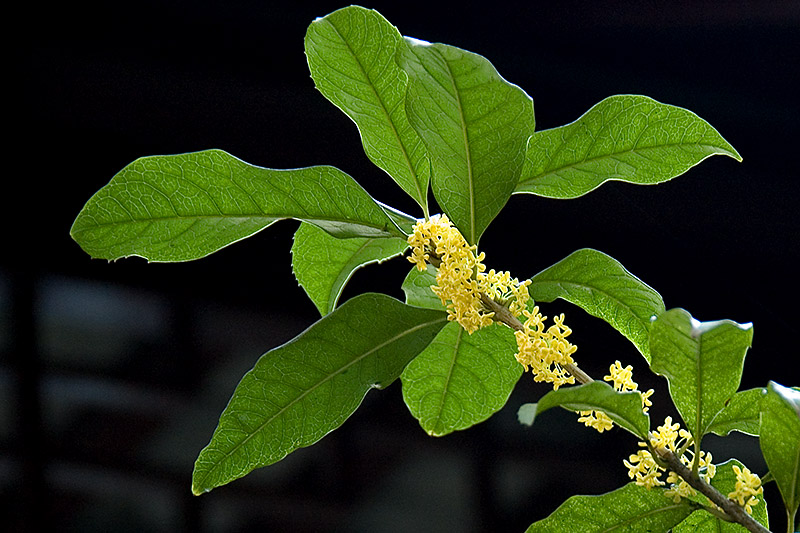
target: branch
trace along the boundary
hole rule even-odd
[[[740,524],[753,533],[771,533],[767,529],[753,518],[736,502],[728,498],[712,486],[693,474],[679,459],[672,451],[664,448],[654,448],[656,455],[667,464],[669,469],[677,474],[696,490],[706,496],[716,505],[721,508],[730,520]]]

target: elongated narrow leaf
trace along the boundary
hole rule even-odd
[[[631,341],[648,361],[650,360],[649,331],[651,318],[664,311],[664,304],[659,294],[628,271],[618,262],[609,256],[593,249],[581,249],[534,276],[529,289],[532,299],[548,302],[561,298],[581,307],[590,314],[604,320]]]
[[[405,294],[407,304],[426,308],[444,310],[445,308],[439,297],[432,292],[431,286],[436,285],[436,268],[432,266],[428,265],[426,271],[419,271],[415,266],[407,275],[401,287]]]
[[[736,392],[725,407],[714,419],[707,431],[724,437],[731,432],[736,431],[755,436],[759,435],[760,419],[760,402],[764,389],[759,388]]]
[[[336,168],[325,166],[286,170],[276,170],[252,166],[219,149],[192,153],[141,158],[128,165],[90,199],[78,216],[71,230],[72,237],[93,257],[111,260],[129,256],[140,256],[153,261],[185,261],[203,257],[261,230],[278,220],[292,218],[307,221],[338,237],[377,237],[404,236],[395,223],[361,186],[349,176]]]
[[[476,54],[443,44],[432,44],[407,38],[408,46],[400,51],[399,62],[409,76],[409,83],[406,109],[409,120],[426,145],[433,169],[431,181],[433,192],[440,206],[471,244],[476,243],[485,229],[506,203],[518,181],[528,138],[534,130],[533,102],[525,92],[504,80],[486,59]]]
[[[310,445],[341,425],[354,411],[371,388],[383,388],[395,380],[409,361],[425,348],[447,322],[443,312],[408,306],[385,295],[368,293],[355,297],[286,344],[265,354],[243,378],[223,413],[209,444],[200,453],[193,472],[192,491],[197,495],[241,477],[256,468],[272,464],[298,448]]]
[[[722,520],[704,510],[697,510],[673,529],[673,533],[743,533],[746,529],[737,523],[733,523]],[[723,463],[716,465],[716,473],[710,484],[726,496],[735,490],[737,478],[732,466],[736,465],[740,468],[746,466],[734,458]],[[769,525],[766,503],[762,494],[757,497],[758,503],[752,507],[753,512],[752,517],[768,529]],[[705,496],[697,495],[696,498],[699,503],[708,504]]]
[[[516,342],[512,330],[500,324],[494,324],[469,335],[457,322],[450,322],[436,337],[406,368],[401,376],[404,400],[410,411],[429,435],[442,436],[457,430],[465,429],[485,420],[505,405],[522,372],[522,366],[515,360]]]
[[[614,532],[619,533],[666,532],[686,518],[696,507],[685,500],[676,503],[664,496],[661,490],[649,490],[644,487],[630,483],[616,490],[599,496],[574,496],[570,498],[548,517],[531,525],[528,529],[527,533],[561,533],[565,532],[602,533]]]
[[[760,446],[765,460],[776,482],[787,510],[794,516],[800,504],[800,392],[780,385],[771,381],[761,402]]]
[[[709,322],[699,322],[683,309],[673,309],[660,315],[651,325],[651,370],[667,378],[672,399],[688,428],[698,442],[707,432],[714,420],[737,391],[741,378],[745,354],[752,342],[753,329],[751,324],[742,325],[728,320]]]
[[[377,12],[350,5],[315,21],[309,26],[305,40],[305,49],[312,78],[321,93],[350,117],[358,126],[366,155],[378,166],[384,170],[427,212],[427,198],[430,175],[430,165],[422,141],[409,123],[404,106],[407,76],[395,61],[397,50],[406,44],[398,30]]]
[[[631,95],[611,96],[597,104],[575,122],[564,126],[535,133],[529,142],[524,167],[515,193],[529,193],[552,198],[574,198],[589,192],[609,180],[618,180],[638,184],[657,184],[679,176],[711,155],[726,155],[741,161],[739,154],[711,125],[690,111],[677,107],[660,103],[645,96]]]
[[[605,412],[616,424],[644,440],[648,433],[650,424],[649,415],[642,411],[642,404],[641,395],[636,392],[618,392],[604,382],[595,381],[590,383],[574,387],[563,387],[545,394],[539,401],[534,409],[528,403],[519,414],[519,420],[527,425],[532,424],[535,417],[548,409],[559,406],[572,411],[583,411],[596,410]]]
[[[322,315],[330,313],[336,306],[340,295],[345,285],[356,270],[370,263],[378,263],[402,254],[408,246],[404,238],[361,238],[339,239],[310,224],[302,223],[295,234],[292,249],[292,263],[293,271],[298,281]]]

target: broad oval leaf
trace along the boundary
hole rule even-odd
[[[470,244],[477,243],[482,233],[506,203],[517,183],[522,167],[528,138],[534,130],[533,101],[523,90],[503,79],[485,57],[454,47],[408,39],[408,46],[400,49],[398,60],[409,77],[406,111],[410,122],[426,145],[433,171],[431,182],[433,192],[440,206]]]
[[[643,412],[641,396],[638,392],[618,392],[606,383],[595,381],[590,383],[573,387],[563,387],[545,394],[536,405],[535,409],[526,404],[519,414],[519,420],[527,425],[532,424],[536,416],[551,408],[559,406],[572,411],[587,411],[594,410],[603,411],[612,419],[614,423],[643,440],[647,438],[650,425],[649,415]]]
[[[699,322],[683,309],[673,309],[661,314],[651,325],[651,369],[668,380],[669,392],[678,411],[697,442],[706,434],[717,416],[724,409],[739,387],[746,352],[751,345],[753,333],[752,324],[741,324],[728,320],[708,322]]]
[[[764,389],[758,388],[736,392],[722,411],[716,416],[707,431],[724,437],[734,430],[740,432],[754,436],[758,436],[760,424],[760,402]]]
[[[666,310],[663,301],[658,293],[624,268],[619,262],[607,255],[592,249],[580,249],[531,278],[530,295],[536,301],[550,302],[559,297],[580,307],[590,314],[604,320],[631,341],[648,361],[650,360],[649,331],[651,318]]]
[[[264,354],[238,385],[209,443],[200,453],[195,465],[192,481],[192,493],[200,494],[239,478],[256,468],[275,463],[297,448],[311,445],[342,424],[355,410],[370,389],[386,387],[396,379],[410,360],[423,350],[447,322],[445,313],[406,305],[386,295],[367,293],[353,298],[287,343]]]
[[[594,106],[575,122],[558,128],[536,132],[529,141],[524,166],[515,193],[529,193],[552,198],[575,198],[587,193],[609,180],[616,180],[639,184],[658,184],[678,176],[712,155],[727,155],[741,162],[741,155],[707,122],[686,109],[660,103],[648,97],[636,95],[619,95],[607,98]]]
[[[763,456],[778,487],[789,515],[794,516],[800,504],[800,391],[784,387],[774,382],[770,382],[761,402],[760,444]]]
[[[742,525],[722,520],[704,510],[698,510],[693,513],[673,529],[673,533],[740,533],[745,530]],[[737,478],[732,466],[736,465],[740,468],[746,466],[734,458],[716,465],[716,473],[710,484],[726,496],[735,490]],[[762,494],[757,496],[758,502],[753,508],[753,518],[768,529],[769,523],[766,503]],[[708,501],[706,497],[699,494],[695,497],[699,504],[707,505]]]
[[[685,519],[697,507],[685,500],[676,503],[664,496],[662,490],[652,490],[630,483],[621,488],[605,494],[594,496],[575,496],[571,497],[546,518],[533,524],[527,529],[527,533],[560,533],[567,532],[596,533],[606,533],[612,531],[616,533],[640,533],[644,531],[665,532]]]
[[[322,315],[328,314],[335,308],[344,287],[356,270],[371,263],[379,263],[402,254],[408,247],[406,240],[399,238],[359,238],[339,239],[310,224],[302,223],[295,233],[293,245],[291,249],[293,271],[297,280]]]
[[[515,360],[516,342],[513,330],[500,324],[494,324],[469,335],[457,322],[449,322],[436,337],[406,368],[401,375],[403,398],[411,413],[430,436],[441,436],[470,427],[487,419],[505,405],[524,368]]]
[[[285,170],[269,169],[250,165],[221,150],[208,150],[200,152],[140,158],[124,168],[89,200],[72,226],[71,235],[91,257],[113,260],[130,256],[140,256],[152,261],[168,262],[198,259],[249,236],[282,219],[293,218],[307,221],[338,237],[380,237],[403,236],[394,221],[370,195],[348,175],[334,167],[322,166]]]
[[[309,26],[305,40],[305,48],[312,79],[322,94],[343,111],[355,122],[360,132],[365,153],[379,167],[385,171],[427,212],[427,198],[430,175],[430,166],[423,143],[408,121],[404,104],[408,75],[394,62],[397,51],[405,42],[398,30],[377,12],[356,6],[348,6],[316,20]]]

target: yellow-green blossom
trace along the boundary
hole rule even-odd
[[[632,380],[632,366],[629,365],[623,368],[618,360],[609,367],[609,375],[604,376],[605,381],[613,382],[615,390],[619,392],[639,392],[642,399],[642,406],[643,412],[647,413],[649,408],[653,403],[648,398],[654,393],[653,388],[643,393],[638,390],[638,384]],[[600,411],[579,411],[580,417],[578,421],[583,423],[588,427],[592,427],[601,433],[612,428],[613,424],[610,418],[604,413]]]
[[[552,383],[555,390],[565,384],[574,384],[575,378],[565,369],[566,365],[574,364],[572,354],[578,349],[566,339],[571,333],[571,329],[564,325],[564,314],[554,318],[554,324],[545,330],[545,318],[540,312],[538,306],[531,311],[524,310],[523,314],[526,318],[522,329],[515,332],[518,347],[517,360],[524,366],[526,370],[530,369],[534,376],[534,381]]]
[[[748,514],[752,514],[752,507],[759,503],[757,496],[763,493],[763,489],[759,476],[753,473],[747,468],[739,468],[737,464],[732,466],[737,479],[734,491],[728,494],[729,498],[736,501],[743,507]]]
[[[477,246],[470,246],[446,216],[442,214],[417,223],[408,239],[412,251],[408,259],[422,272],[430,262],[437,264],[436,285],[430,287],[446,307],[449,319],[457,321],[469,334],[494,322],[494,313],[482,303],[481,294],[505,306],[514,317],[524,321],[515,333],[518,347],[516,358],[525,368],[532,371],[535,380],[552,383],[555,390],[564,384],[576,382],[564,366],[574,364],[571,355],[578,349],[566,339],[572,331],[563,324],[564,316],[554,318],[554,324],[547,328],[544,323],[546,319],[536,306],[532,311],[528,311],[530,279],[521,282],[506,271],[487,270],[484,264],[485,254],[477,252]]]

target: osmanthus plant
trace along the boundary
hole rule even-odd
[[[791,533],[800,499],[800,391],[771,382],[764,388],[739,391],[745,355],[752,342],[753,326],[730,321],[700,322],[683,309],[666,310],[660,295],[612,258],[594,249],[581,249],[523,282],[506,271],[487,269],[486,255],[477,249],[482,234],[514,193],[565,199],[576,198],[611,180],[653,185],[674,178],[711,155],[741,156],[713,127],[690,111],[635,95],[609,96],[567,126],[536,132],[532,99],[521,88],[504,80],[485,58],[452,46],[406,38],[376,11],[350,6],[312,22],[304,40],[312,78],[320,92],[356,122],[366,155],[419,204],[419,212],[410,216],[372,198],[350,175],[328,166],[281,170],[253,166],[219,150],[140,158],[126,167],[89,200],[72,227],[71,235],[90,256],[112,260],[133,255],[164,263],[199,259],[284,219],[300,219],[291,252],[294,275],[323,316],[293,340],[264,354],[238,384],[209,442],[196,459],[191,490],[199,495],[278,461],[297,448],[311,445],[345,422],[369,391],[401,379],[404,402],[427,434],[441,436],[479,424],[503,407],[524,370],[554,389],[519,411],[520,422],[532,424],[537,414],[557,406],[577,413],[577,420],[602,432],[616,425],[637,437],[620,460],[632,482],[601,496],[574,496],[528,531],[767,531],[768,521],[761,482],[773,481],[782,497]],[[630,367],[611,360],[608,375],[592,378],[580,368],[564,315],[549,321],[540,310],[559,297],[603,320],[627,338],[653,372],[666,378],[679,420],[649,420],[650,391],[639,391]],[[413,264],[402,286],[406,302],[376,292],[358,295],[339,306],[343,286],[359,267],[401,256]],[[701,447],[705,434],[727,435],[734,430],[758,437],[769,472],[762,479],[735,458],[718,465]],[[430,192],[442,213],[431,213]]]

